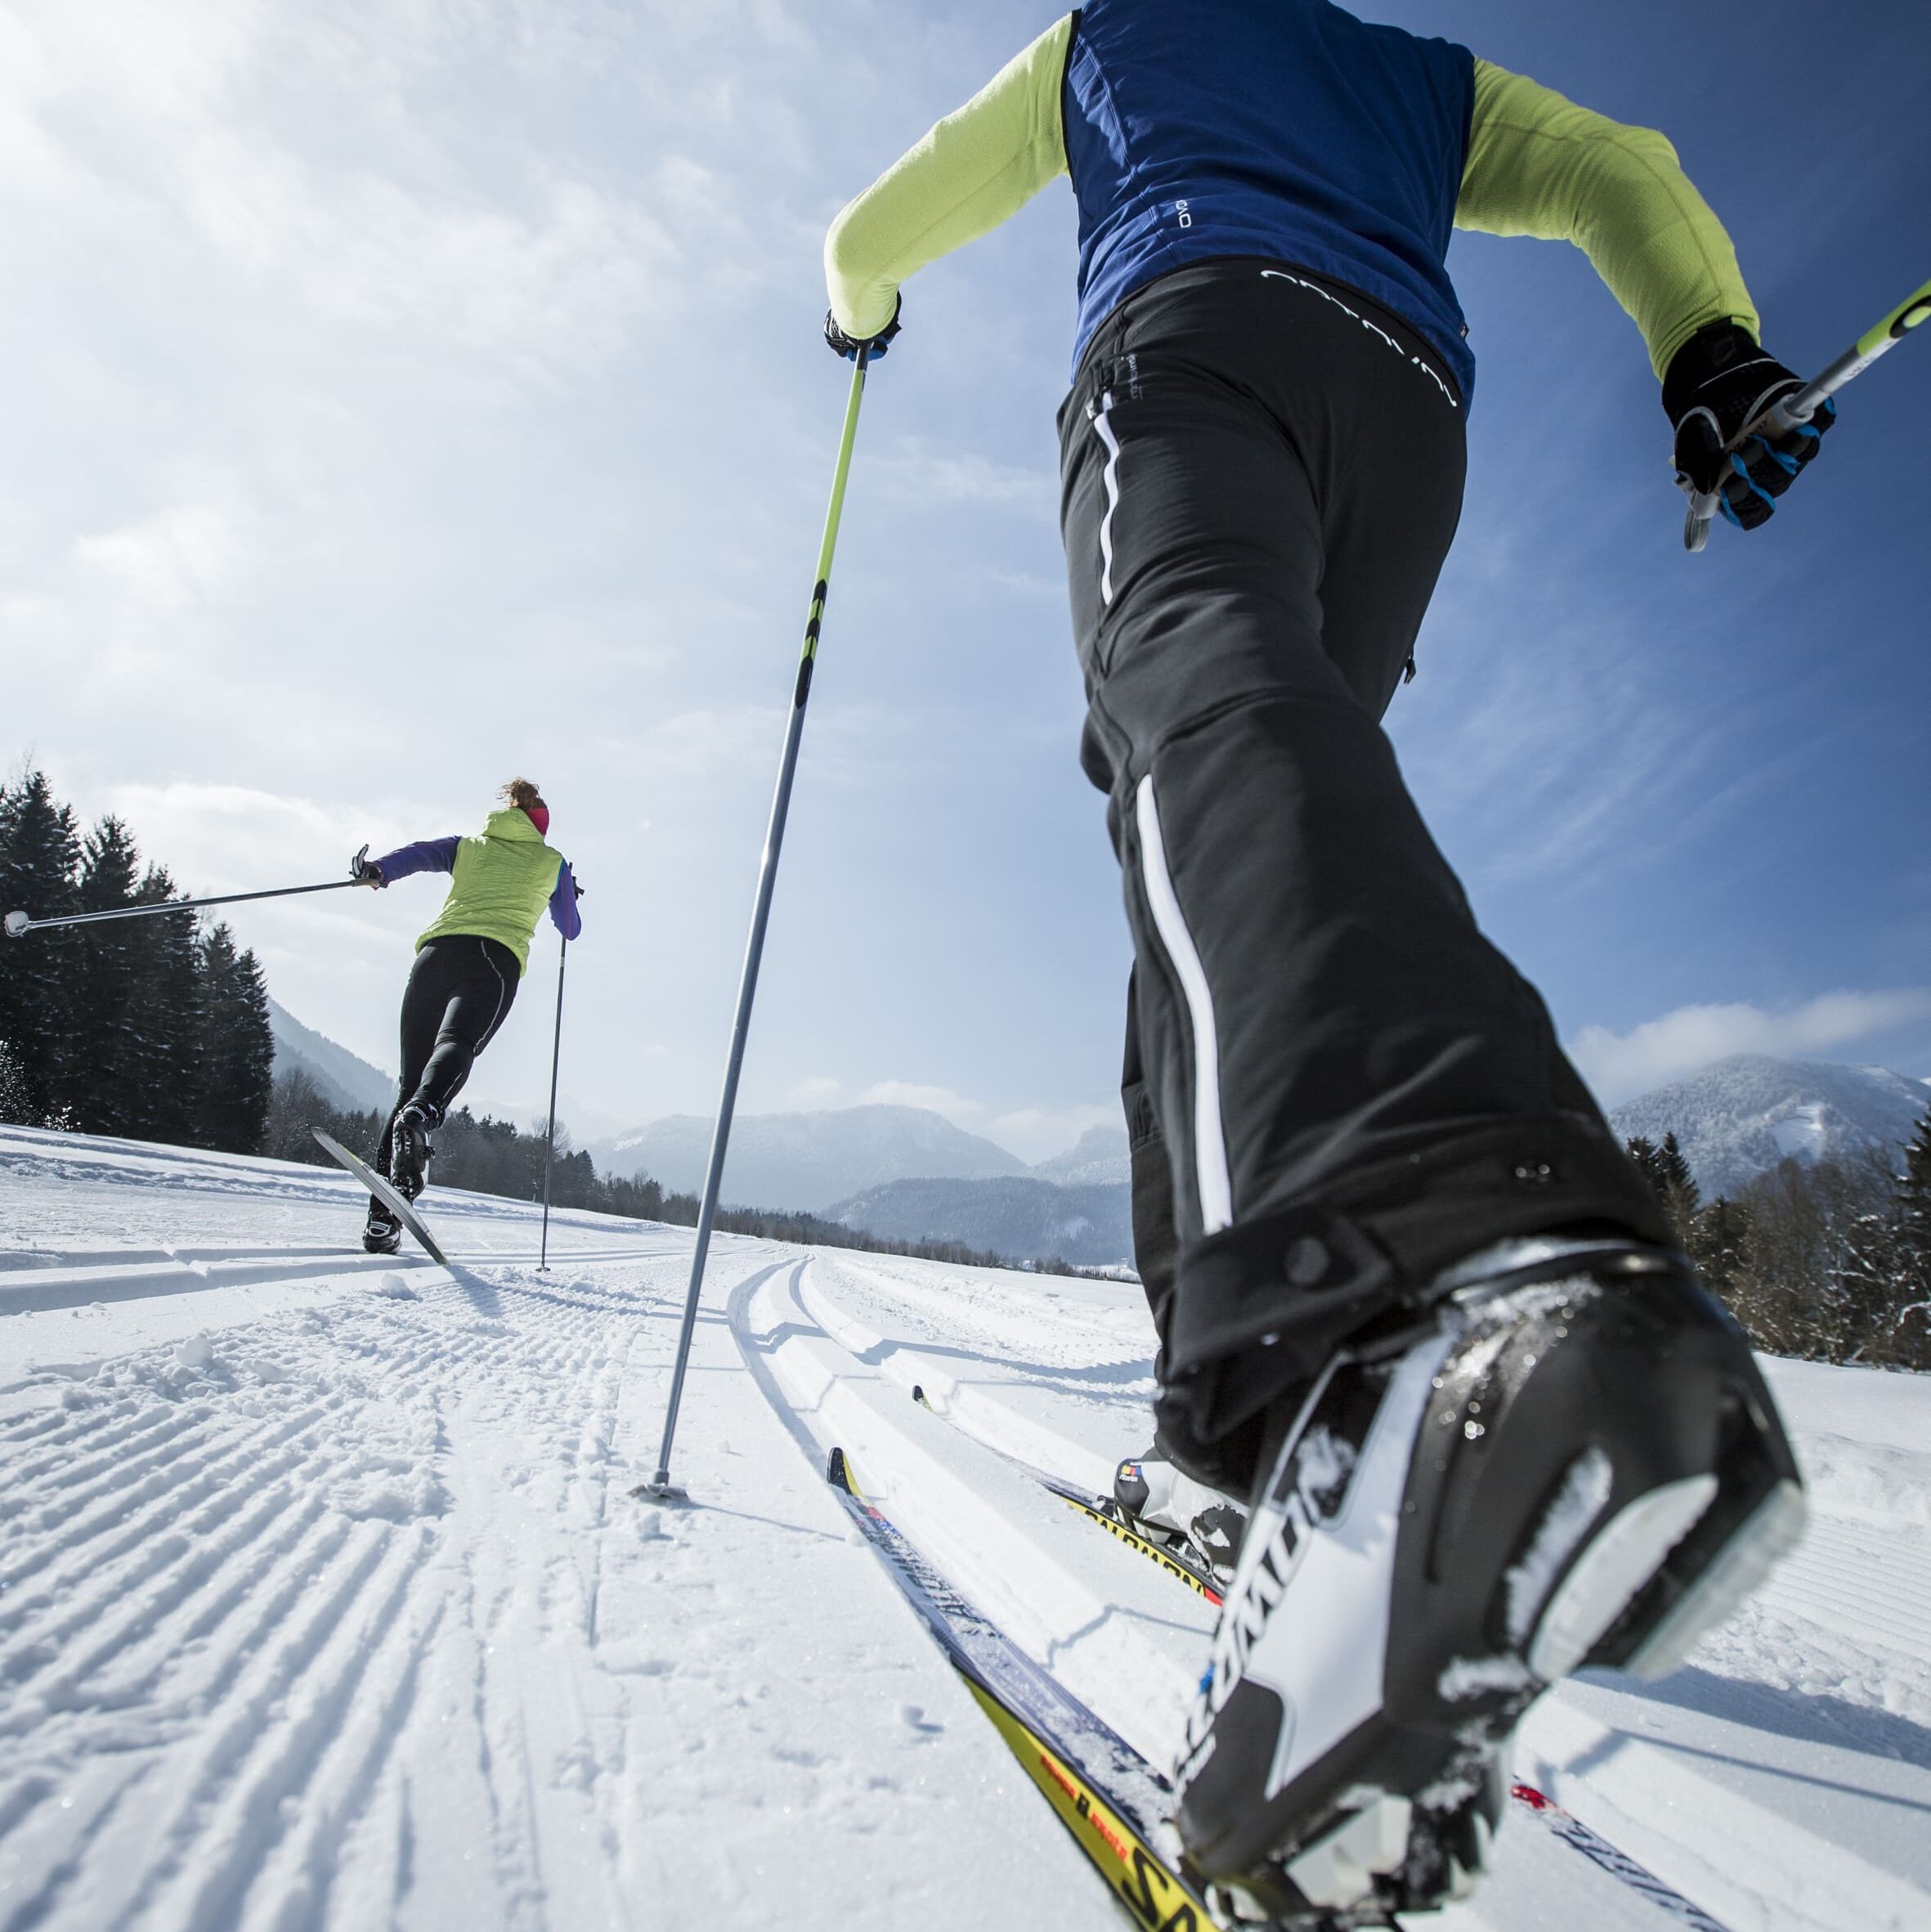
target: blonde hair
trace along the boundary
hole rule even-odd
[[[500,794],[512,809],[525,810],[545,805],[539,788],[533,782],[517,776],[500,787]]]

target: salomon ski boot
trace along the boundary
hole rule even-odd
[[[1177,1769],[1178,1827],[1190,1856],[1233,1909],[1288,1925],[1376,1923],[1463,1895],[1480,1872],[1502,1809],[1505,1746],[1539,1692],[1585,1664],[1657,1676],[1732,1611],[1799,1536],[1804,1514],[1800,1480],[1779,1418],[1741,1332],[1676,1253],[1633,1240],[1511,1240],[1480,1253],[1431,1284],[1427,1310],[1398,1334],[1345,1348],[1273,1419],[1252,1513]]]
[[[1155,1446],[1140,1456],[1121,1461],[1115,1471],[1113,1502],[1127,1523],[1158,1544],[1192,1554],[1206,1571],[1223,1582],[1232,1575],[1246,1522],[1246,1509],[1238,1499],[1191,1478],[1167,1460]]]
[[[401,1108],[396,1118],[392,1133],[388,1177],[405,1199],[414,1202],[425,1188],[428,1164],[432,1152],[429,1137],[433,1123],[426,1108],[413,1101]]]
[[[362,1237],[364,1249],[371,1253],[393,1254],[399,1251],[403,1230],[401,1222],[387,1205],[371,1197]]]

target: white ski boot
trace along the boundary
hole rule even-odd
[[[1439,1905],[1472,1887],[1503,1807],[1506,1743],[1539,1692],[1585,1663],[1660,1675],[1740,1603],[1801,1534],[1801,1482],[1776,1412],[1741,1331],[1676,1254],[1633,1241],[1549,1239],[1508,1241],[1438,1280],[1428,1312],[1398,1337],[1340,1352],[1278,1429],[1177,1769],[1179,1830],[1194,1861],[1234,1909],[1288,1925],[1385,1924],[1387,1914]]]
[[[1239,1499],[1191,1478],[1164,1458],[1157,1446],[1118,1464],[1113,1485],[1114,1504],[1127,1523],[1156,1542],[1193,1557],[1198,1567],[1224,1583],[1233,1575],[1247,1521],[1247,1511]]]

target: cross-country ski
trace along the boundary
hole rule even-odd
[[[379,1173],[328,1134],[318,1128],[313,1130],[313,1139],[346,1171],[370,1192],[374,1203],[396,1220],[439,1265],[448,1265],[426,1223],[387,1177]]]

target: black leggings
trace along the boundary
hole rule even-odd
[[[521,972],[515,954],[497,940],[473,935],[445,935],[431,940],[417,952],[406,988],[401,1014],[401,1074],[397,1102],[383,1134],[376,1163],[379,1172],[388,1176],[394,1120],[403,1106],[414,1103],[425,1110],[432,1126],[438,1125],[468,1078],[474,1061],[511,1011]]]
[[[1667,1239],[1651,1198],[1558,1046],[1541,999],[1478,930],[1461,886],[1418,817],[1378,723],[1401,678],[1459,514],[1465,459],[1462,407],[1436,353],[1403,324],[1355,294],[1274,263],[1231,259],[1176,271],[1128,297],[1095,335],[1061,414],[1063,518],[1076,638],[1090,703],[1082,763],[1104,791],[1136,950],[1126,1078],[1137,1250],[1163,1343],[1161,1428],[1172,1442],[1221,1439],[1321,1365],[1337,1340],[1391,1311],[1449,1262],[1508,1234],[1602,1222]]]

